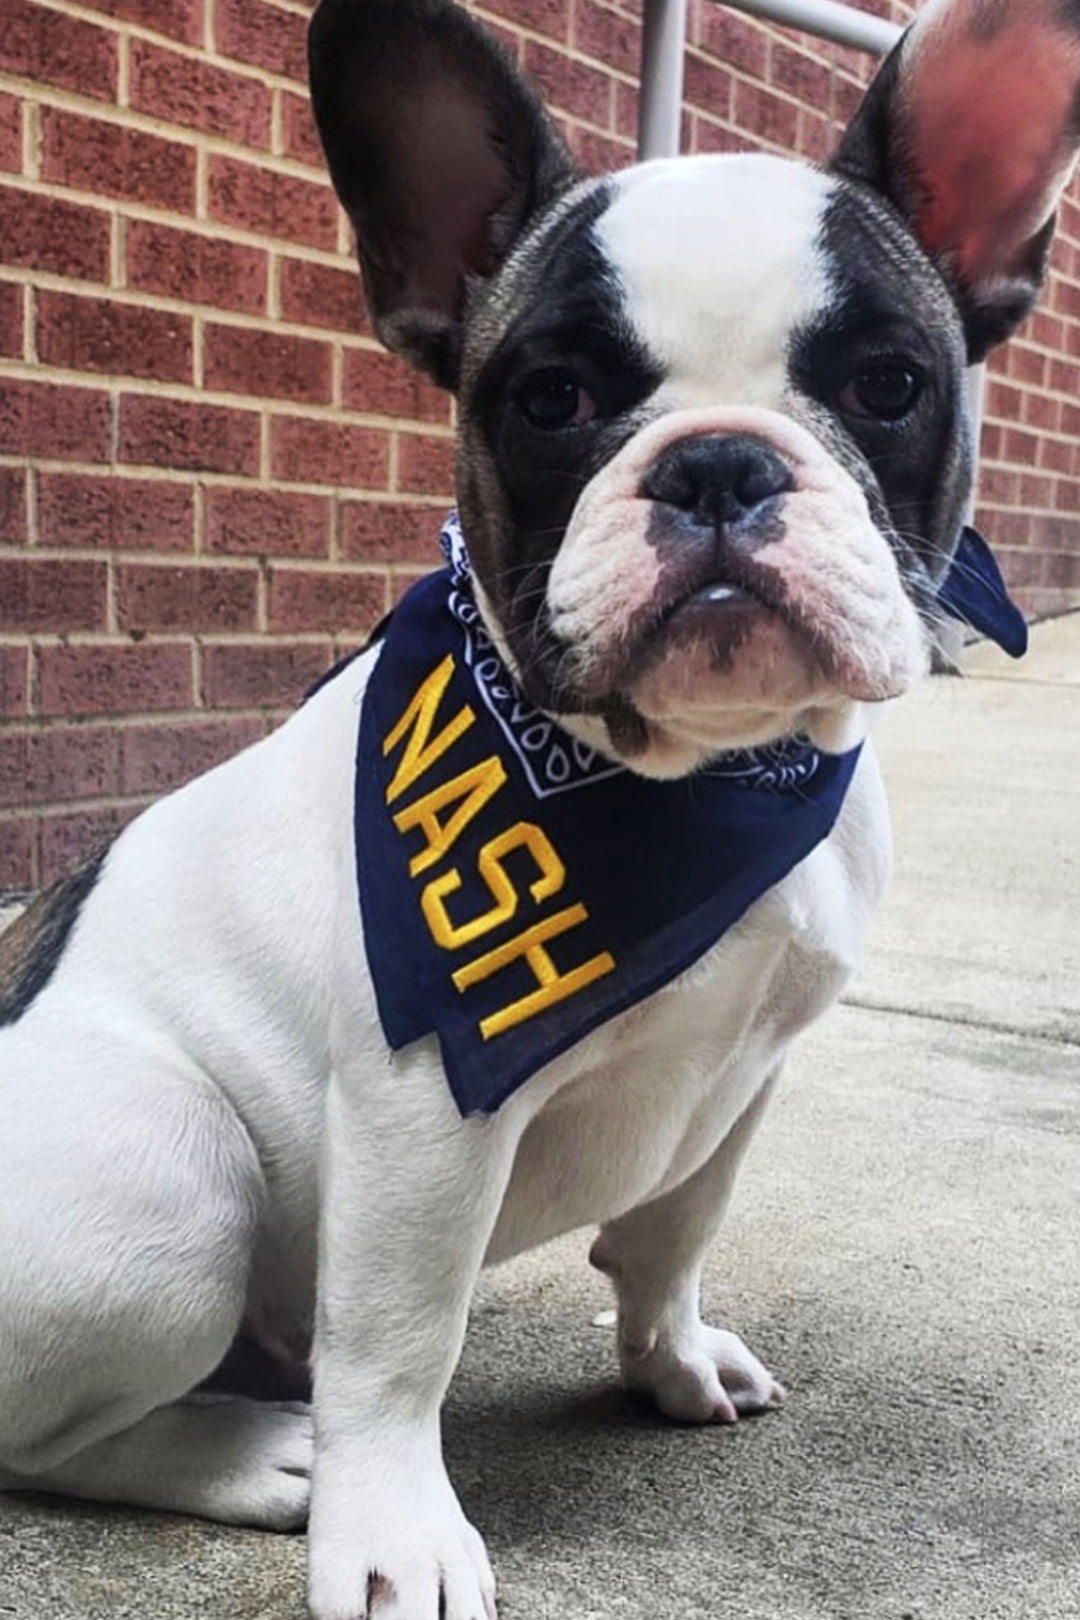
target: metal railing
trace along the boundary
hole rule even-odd
[[[676,155],[679,150],[688,0],[644,0],[638,140],[638,154],[641,159]],[[879,57],[886,55],[902,34],[900,26],[833,0],[729,0],[731,7],[761,19],[800,30]]]

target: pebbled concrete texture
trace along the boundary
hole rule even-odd
[[[897,826],[897,874],[865,972],[843,1004],[802,1042],[752,1152],[704,1286],[710,1316],[735,1328],[782,1374],[792,1396],[785,1410],[727,1431],[673,1428],[613,1388],[607,1286],[586,1266],[587,1235],[570,1238],[484,1277],[444,1423],[449,1464],[467,1509],[488,1538],[509,1620],[1080,1620],[1080,615],[1039,628],[1021,681],[980,648],[970,658],[973,680],[938,679],[885,717],[878,733]],[[0,1616],[27,1620],[302,1620],[303,1541],[46,1499],[0,1497]]]

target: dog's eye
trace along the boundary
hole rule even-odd
[[[922,377],[908,365],[892,362],[881,362],[868,367],[855,375],[840,393],[838,402],[840,409],[849,415],[861,418],[893,422],[901,420],[912,410],[922,391]]]
[[[542,431],[553,431],[589,422],[596,414],[596,404],[571,370],[561,367],[548,367],[534,372],[525,379],[517,391],[517,404],[531,426]]]

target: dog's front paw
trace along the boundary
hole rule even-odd
[[[464,1516],[448,1482],[432,1496],[374,1488],[370,1493],[334,1492],[331,1500],[317,1498],[309,1540],[309,1607],[314,1620],[496,1620],[495,1584],[482,1538]]]
[[[661,1334],[650,1345],[620,1344],[620,1361],[625,1387],[650,1394],[663,1414],[675,1420],[688,1423],[737,1422],[738,1416],[772,1409],[782,1404],[787,1396],[779,1383],[736,1334],[698,1323],[693,1333],[674,1339]]]

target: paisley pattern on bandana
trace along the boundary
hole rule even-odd
[[[449,515],[440,535],[440,545],[449,567],[451,588],[447,606],[463,629],[466,659],[480,694],[521,763],[535,795],[541,798],[626,773],[624,769],[563,731],[551,718],[530,705],[506,668],[484,626],[472,592],[470,564],[457,513]],[[817,767],[818,755],[809,743],[793,740],[764,749],[733,752],[712,763],[703,774],[727,778],[750,788],[790,787],[810,779]]]

